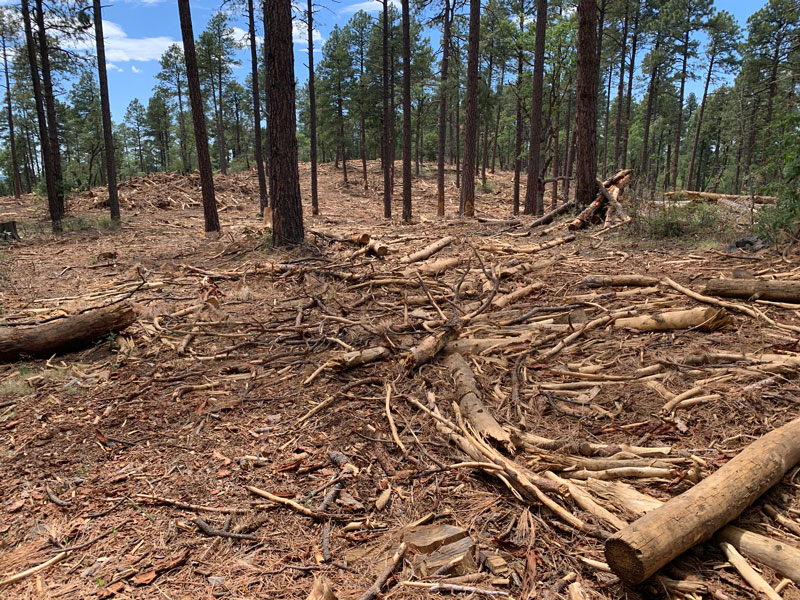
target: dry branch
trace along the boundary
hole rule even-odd
[[[404,264],[418,262],[424,260],[443,249],[453,242],[455,238],[451,236],[446,236],[418,251],[403,257],[399,261]]]
[[[753,299],[760,299],[794,303],[800,303],[800,281],[792,280],[787,281],[750,279],[731,279],[711,279],[706,285],[704,293],[710,295],[734,298]]]

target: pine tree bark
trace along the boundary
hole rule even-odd
[[[444,11],[442,52],[440,86],[437,161],[437,216],[444,216],[445,212],[445,159],[447,102],[449,94],[448,81],[449,58],[451,29],[450,0],[444,0]]]
[[[492,155],[490,172],[494,175],[495,169],[497,153],[497,146],[500,129],[500,122],[504,85],[506,64],[503,61],[501,68],[500,82],[497,91],[496,97],[497,107],[495,123],[493,135],[492,148]]]
[[[403,147],[402,172],[402,190],[403,202],[402,215],[403,221],[410,222],[412,215],[411,178],[411,154],[412,150],[411,141],[411,77],[410,22],[409,0],[402,0],[402,27],[403,97],[402,101],[403,107],[403,122],[402,143]]]
[[[32,30],[32,17],[30,13],[28,0],[21,0],[21,10],[26,40],[27,55],[30,71],[39,132],[39,137],[45,181],[48,199],[48,207],[51,219],[53,233],[62,232],[63,204],[58,203],[57,186],[52,154],[50,150],[50,137],[46,117],[36,54],[36,44]],[[32,149],[33,145],[29,138],[28,147]]]
[[[539,215],[543,214],[542,193],[540,186],[541,136],[543,84],[545,41],[547,17],[547,0],[537,0],[536,33],[534,56],[533,81],[529,151],[527,183],[524,211],[526,215],[534,214]]]
[[[480,29],[480,0],[470,0],[468,46],[467,79],[467,87],[465,103],[465,141],[461,195],[461,214],[470,217],[474,216],[476,163],[477,155],[478,120],[478,72]]]
[[[61,214],[65,213],[64,189],[58,130],[58,124],[55,107],[55,98],[52,81],[50,64],[49,45],[46,34],[43,5],[42,0],[36,0],[36,11],[35,15],[37,24],[38,45],[44,97],[44,103],[47,120],[48,143],[55,183],[56,200]]]
[[[192,114],[202,194],[205,232],[221,232],[217,209],[206,128],[205,109],[201,93],[191,16],[189,0],[178,0],[178,5],[186,68]]]
[[[579,0],[577,9],[578,15],[577,83],[576,126],[577,141],[576,146],[576,177],[575,196],[577,205],[587,205],[594,200],[596,184],[596,111],[597,103],[596,48],[597,42],[596,13],[596,0]]]
[[[266,68],[267,76],[267,87],[265,91],[269,102],[271,122],[270,153],[270,170],[273,210],[273,246],[283,246],[299,244],[304,240],[304,229],[299,180],[296,129],[294,64],[292,30],[292,0],[269,0],[267,4],[267,29],[265,33],[267,56]]]
[[[524,56],[521,42],[520,44],[517,56],[516,102],[516,123],[515,144],[514,167],[513,192],[513,214],[518,216],[520,207],[521,154],[522,148],[523,127],[522,92],[523,66]],[[520,5],[519,26],[520,36],[524,28],[524,11]]]
[[[648,88],[648,97],[644,119],[644,126],[640,164],[638,166],[639,176],[643,178],[648,174],[649,150],[649,138],[651,122],[658,90],[658,84],[659,64],[655,60],[651,70]],[[661,42],[661,38],[659,37],[655,41],[654,52],[658,52]]]
[[[623,132],[623,113],[624,95],[625,71],[629,22],[629,0],[625,0],[625,9],[622,30],[622,36],[620,44],[620,52],[619,79],[617,91],[617,108],[613,162],[613,168],[615,171],[623,168],[620,152]]]
[[[633,31],[631,39],[631,55],[628,67],[628,78],[625,105],[626,103],[621,154],[620,169],[628,168],[628,147],[630,130],[632,103],[632,90],[639,33],[639,24],[641,9],[641,5],[640,0],[635,0],[636,4],[635,9],[633,27]]]
[[[308,43],[308,85],[310,116],[310,150],[311,172],[311,193],[312,215],[319,215],[318,192],[317,157],[317,126],[314,60],[313,21],[313,11],[312,0],[308,0],[307,5]]]
[[[688,27],[684,33],[682,64],[680,80],[678,111],[674,145],[674,154],[671,172],[671,188],[674,190],[677,186],[677,181],[683,123],[683,118],[685,87],[687,72],[690,37],[690,32]]]
[[[483,135],[481,161],[481,177],[482,185],[486,186],[486,165],[488,157],[488,140],[490,124],[490,119],[485,118],[485,121]],[[487,103],[491,93],[491,89],[493,70],[494,55],[490,52],[488,62],[487,89]]]
[[[100,92],[106,174],[111,220],[120,221],[120,211],[118,195],[112,120],[111,119],[103,32],[101,7],[100,0],[93,0],[93,14],[95,30],[97,57],[97,63]]]
[[[389,0],[383,0],[382,29],[382,96],[383,106],[382,116],[383,126],[382,139],[383,185],[384,218],[390,219],[392,215],[392,187],[391,170],[392,152],[390,148],[391,132],[389,67],[389,43],[390,37],[388,11]]]
[[[337,82],[337,100],[338,122],[338,142],[339,152],[341,153],[343,176],[343,181],[346,187],[348,185],[347,162],[346,149],[345,145],[344,124],[343,101],[341,82]]]
[[[21,180],[15,138],[10,82],[8,65],[7,46],[6,36],[3,34],[0,38],[0,43],[2,47],[6,91],[7,125],[9,133],[9,148],[12,164],[12,177],[14,193],[15,198],[19,199],[21,195]]]
[[[696,119],[696,125],[690,160],[689,169],[686,182],[686,187],[691,189],[695,170],[695,163],[698,146],[704,113],[707,100],[708,91],[716,57],[713,53],[710,58],[704,86],[704,90],[701,102]]]
[[[248,0],[248,23],[250,43],[253,113],[254,137],[254,155],[257,173],[259,190],[259,211],[263,215],[263,209],[267,204],[267,198],[266,177],[263,158],[260,99],[258,80],[258,64],[254,6],[253,0]],[[312,61],[313,48],[309,50],[309,60]]]

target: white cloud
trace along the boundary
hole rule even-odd
[[[141,73],[141,70],[139,69],[134,65],[132,65],[131,68],[132,72],[135,73]]]
[[[372,12],[378,12],[383,10],[383,2],[380,0],[367,0],[365,1],[345,6],[337,12],[340,14],[351,14],[359,11]],[[390,4],[399,9],[402,7],[398,0],[389,0]]]
[[[146,62],[160,59],[169,46],[176,43],[182,45],[179,41],[166,36],[135,38],[129,37],[122,27],[114,22],[103,20],[103,24],[106,56],[108,60],[113,63],[136,61]],[[82,39],[76,40],[67,39],[63,43],[69,48],[75,50],[93,52],[95,47],[94,39],[88,36]]]
[[[108,62],[106,64],[106,69],[119,72],[123,72],[124,70],[118,66],[112,63]]]
[[[296,19],[293,23],[293,42],[296,44],[307,44],[308,40],[308,26],[303,22]],[[315,45],[324,43],[324,39],[321,34],[317,29],[313,29],[313,35],[312,35]]]

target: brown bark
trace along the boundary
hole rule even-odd
[[[5,35],[1,35],[0,40],[2,46],[3,60],[6,89],[7,125],[9,133],[9,149],[11,157],[12,167],[12,177],[14,194],[15,198],[19,199],[21,194],[21,184],[15,137],[10,84],[8,64],[7,47],[7,41]]]
[[[13,361],[25,356],[49,356],[83,347],[107,335],[111,332],[124,329],[134,322],[136,317],[130,305],[126,301],[108,306],[73,315],[30,327],[16,327],[0,328],[0,361]]]
[[[578,205],[590,204],[595,195],[596,178],[595,174],[596,162],[596,107],[597,103],[596,52],[597,39],[596,24],[596,2],[592,0],[578,0],[578,58],[576,122],[577,143],[576,148],[576,201]]]
[[[268,202],[265,169],[263,159],[260,100],[258,80],[258,68],[257,47],[255,31],[255,17],[253,0],[248,0],[248,23],[250,42],[253,106],[254,142],[254,147],[259,193],[259,211],[261,215]],[[309,55],[310,64],[313,64],[313,48],[310,48]],[[312,114],[314,108],[312,103]]]
[[[411,181],[411,78],[410,19],[409,0],[402,0],[402,51],[403,75],[402,88],[403,121],[402,144],[403,148],[402,167],[402,221],[410,221],[412,214]]]
[[[208,145],[204,107],[200,87],[189,0],[178,0],[178,5],[182,36],[184,45],[184,56],[191,104],[200,179],[201,183],[205,232],[217,232],[221,231],[218,215]]]
[[[104,42],[102,22],[102,16],[100,0],[93,0],[93,13],[96,42],[98,75],[100,92],[106,174],[110,209],[110,218],[119,222],[120,216],[120,211],[117,187],[117,181],[112,123],[110,109]]]
[[[710,538],[725,525],[740,515],[743,510],[781,479],[785,473],[800,461],[800,419],[796,419],[769,433],[747,447],[721,468],[692,488],[645,515],[606,541],[605,554],[608,565],[621,580],[630,585],[638,584],[676,557],[690,548]]]
[[[703,293],[708,295],[748,299],[754,298],[784,302],[800,303],[800,281],[788,280],[726,279],[712,279],[707,284]]]
[[[273,245],[280,246],[299,244],[304,238],[304,232],[298,168],[296,130],[294,65],[292,31],[292,10],[290,0],[273,0],[268,2],[267,15],[268,29],[265,33],[267,52],[266,70],[267,74],[266,96],[269,100],[271,125],[270,146],[270,168],[269,172],[273,211]]]
[[[547,17],[547,0],[537,0],[536,33],[534,55],[533,82],[528,167],[528,175],[524,210],[524,214],[534,214],[539,215],[543,214],[542,197],[542,191],[540,187],[540,169],[542,133],[541,129],[545,41]]]
[[[445,0],[444,4],[442,52],[440,86],[438,136],[437,165],[437,216],[444,216],[445,212],[445,151],[447,122],[446,121],[448,95],[448,75],[451,26],[451,17],[450,0]]]
[[[389,42],[390,36],[388,12],[389,0],[383,0],[382,25],[382,125],[382,145],[383,190],[384,218],[391,218],[392,214],[392,181],[391,177],[392,167],[392,150],[390,149],[391,137],[390,93],[389,74]]]
[[[470,217],[474,216],[476,162],[477,158],[478,116],[478,71],[480,27],[480,0],[470,0],[468,47],[466,104],[465,127],[465,144],[463,164],[463,176],[460,209],[461,214]]]

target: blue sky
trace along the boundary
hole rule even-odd
[[[112,113],[115,121],[121,120],[130,101],[137,97],[145,104],[156,82],[155,76],[159,69],[158,59],[170,44],[179,42],[181,38],[176,1],[170,0],[117,0],[104,5],[106,49]],[[368,0],[360,2],[314,0],[318,10],[315,16],[316,44],[318,49],[334,25],[342,25],[359,9],[377,14],[382,5],[378,0]],[[748,16],[763,6],[766,0],[715,0],[716,9],[730,11],[744,28]],[[191,0],[194,33],[196,38],[220,5],[220,0]],[[295,75],[303,82],[307,77],[306,27],[298,21],[295,25]],[[240,54],[241,66],[236,68],[236,78],[243,80],[249,70],[249,50],[242,50]],[[238,36],[245,36],[246,20],[234,12],[231,17]],[[690,84],[689,90],[699,92]]]

